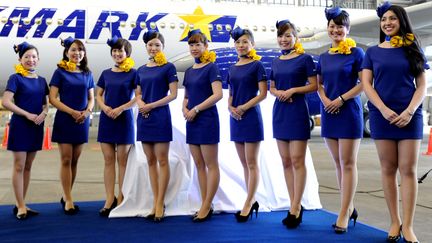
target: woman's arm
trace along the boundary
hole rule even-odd
[[[362,92],[363,88],[363,86],[361,82],[360,83],[356,85],[345,93],[340,95],[340,96],[331,101],[325,108],[326,111],[334,112],[339,110],[340,106],[341,108],[345,102],[349,99],[353,98],[357,96]],[[359,71],[358,76],[361,81],[361,72],[360,73]]]
[[[228,105],[228,109],[231,115],[234,119],[239,120],[241,119],[241,115],[237,112],[237,109],[233,106],[232,105],[233,96],[232,95],[231,88],[229,91]]]
[[[49,100],[51,104],[59,110],[71,115],[76,121],[81,115],[80,111],[75,110],[69,107],[63,103],[57,98],[59,93],[59,91],[58,87],[54,86],[51,86],[49,92]]]
[[[370,102],[380,111],[384,118],[391,122],[398,116],[395,112],[387,107],[383,102],[376,91],[372,86],[373,77],[373,73],[372,70],[368,69],[363,69],[361,77],[361,81],[363,89]]]
[[[426,82],[425,73],[423,72],[415,79],[416,85],[416,90],[407,108],[397,117],[390,124],[394,124],[399,127],[403,127],[407,125],[411,121],[412,117],[419,106],[421,105],[426,94]]]
[[[267,82],[265,81],[261,81],[258,83],[259,93],[259,94],[244,104],[240,105],[236,107],[237,111],[238,114],[242,115],[249,109],[255,106],[260,102],[266,98],[267,94]]]
[[[104,89],[100,87],[97,87],[96,92],[96,99],[97,103],[103,112],[107,115],[109,115],[109,112],[113,109],[109,106],[108,106],[105,104],[103,95],[104,93]]]
[[[217,103],[220,99],[222,99],[223,94],[222,93],[222,83],[219,81],[213,81],[211,85],[213,94],[201,103],[197,105],[192,109],[187,111],[186,115],[185,117],[187,121],[192,121],[199,112],[207,109],[211,107]],[[184,100],[184,104],[185,106],[185,102]]]
[[[155,108],[166,105],[172,101],[177,98],[177,88],[178,82],[176,81],[174,82],[169,83],[169,94],[161,99],[158,100],[154,102],[145,104],[144,106],[144,110],[145,110],[148,112]]]
[[[38,115],[30,113],[19,107],[13,102],[14,93],[10,91],[6,90],[3,95],[2,101],[2,105],[7,109],[12,112],[18,115],[20,115],[26,117],[26,119],[33,121],[35,121]]]

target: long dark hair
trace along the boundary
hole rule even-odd
[[[79,49],[84,51],[85,53],[83,58],[80,63],[79,68],[82,72],[86,73],[90,72],[89,68],[88,67],[87,54],[86,49],[84,45],[80,40],[76,39],[68,46],[65,46],[65,48],[63,52],[63,60],[68,61],[69,61],[69,58],[67,57],[67,53],[74,42],[75,43],[77,44]]]
[[[425,59],[420,47],[420,44],[416,35],[412,44],[408,46],[403,46],[407,59],[408,59],[411,73],[416,77],[421,74],[424,70]],[[399,34],[405,41],[405,36],[409,33],[413,33],[412,26],[409,18],[404,8],[396,5],[392,5],[388,11],[393,11],[399,20],[400,25]],[[380,42],[384,42],[386,36],[380,27]]]

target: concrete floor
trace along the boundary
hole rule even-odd
[[[370,225],[386,230],[389,225],[389,218],[386,205],[381,188],[380,167],[374,143],[371,139],[366,138],[362,142],[360,149],[358,160],[359,181],[355,198],[355,204],[359,214],[359,220]],[[44,202],[57,202],[61,196],[61,187],[59,181],[59,155],[57,149],[39,152],[33,166],[32,179],[27,201],[31,203]],[[85,147],[79,165],[79,171],[74,189],[74,200],[81,201],[104,200],[103,171],[103,156],[93,136]],[[320,196],[323,208],[330,211],[337,212],[340,204],[336,181],[334,166],[326,147],[321,137],[320,137],[319,127],[314,130],[309,144],[320,186]],[[432,174],[419,186],[419,190],[415,221],[415,230],[420,241],[425,242],[432,242],[431,220],[432,216]],[[0,149],[0,204],[14,204],[14,198],[10,178],[11,176],[12,154],[4,149]],[[418,176],[422,175],[432,167],[432,157],[421,155],[418,168]],[[421,146],[421,152],[426,151],[428,138],[426,133]],[[430,128],[424,129],[428,132]]]

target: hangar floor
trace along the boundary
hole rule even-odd
[[[386,230],[389,224],[389,218],[386,205],[381,188],[380,168],[374,142],[366,137],[362,142],[358,158],[359,181],[355,198],[355,205],[359,212],[359,220],[370,225]],[[57,149],[46,151],[38,153],[33,169],[31,185],[27,201],[31,203],[42,202],[57,202],[61,195],[61,189],[58,176],[58,165],[59,155]],[[85,147],[83,155],[85,159],[80,162],[76,186],[74,190],[74,199],[78,201],[87,201],[100,200],[104,199],[103,170],[103,157],[98,145],[93,137]],[[334,166],[323,140],[320,136],[320,128],[316,127],[313,132],[309,145],[312,155],[320,187],[320,197],[323,208],[336,213],[340,205],[337,189]],[[419,186],[419,190],[415,220],[415,230],[420,241],[427,242],[432,241],[432,233],[430,229],[430,221],[432,217],[432,174]],[[14,204],[14,198],[10,180],[12,161],[12,154],[4,149],[0,149],[0,204]],[[419,177],[431,168],[431,156],[420,155],[418,170]],[[429,135],[429,127],[425,127],[425,133],[420,152],[426,152]]]

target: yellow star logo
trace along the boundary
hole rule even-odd
[[[193,25],[193,29],[200,29],[202,33],[206,35],[209,40],[211,41],[211,37],[209,27],[208,25],[219,18],[223,16],[221,15],[205,15],[201,7],[199,5],[194,11],[192,14],[182,15],[177,15],[186,22],[187,22],[187,26],[186,26],[184,31],[181,36],[180,40],[182,40],[186,38],[189,31],[191,30],[190,25]]]

